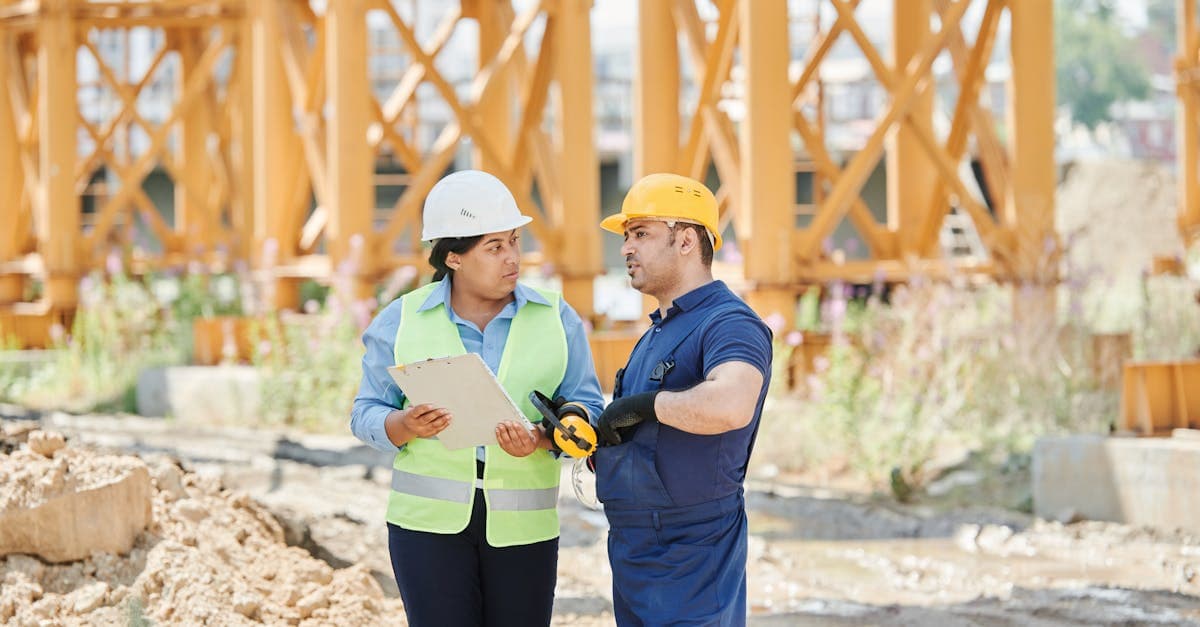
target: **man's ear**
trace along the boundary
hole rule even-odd
[[[680,238],[680,250],[682,254],[689,254],[690,252],[698,247],[698,242],[695,229],[686,226],[677,233]]]

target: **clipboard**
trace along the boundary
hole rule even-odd
[[[425,360],[387,368],[389,373],[411,405],[425,404],[448,409],[452,416],[450,424],[435,437],[449,450],[497,444],[495,429],[497,424],[508,421],[523,423],[528,429],[533,427],[478,354],[466,353],[456,356]]]

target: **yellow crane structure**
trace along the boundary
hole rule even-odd
[[[719,16],[713,37],[702,30],[694,1],[639,2],[640,21],[635,170],[640,173],[666,169],[702,177],[711,160],[720,176],[723,216],[734,223],[739,242],[744,244],[746,277],[756,286],[749,296],[757,311],[790,314],[797,287],[832,279],[902,281],[915,274],[944,275],[957,265],[939,254],[937,236],[945,216],[952,210],[968,215],[986,247],[986,259],[968,259],[957,269],[1045,286],[1053,281],[1055,171],[1053,159],[1054,69],[1052,3],[1038,0],[896,0],[893,8],[892,49],[889,55],[875,48],[855,16],[858,0],[827,0],[837,19],[809,42],[797,75],[790,73],[787,2],[718,1]],[[849,37],[865,56],[876,79],[890,96],[864,146],[843,166],[827,151],[815,97],[822,64],[840,37]],[[999,139],[992,115],[979,101],[980,89],[1004,11],[1011,22],[1011,74],[1006,143]],[[934,60],[947,52],[954,64],[958,96],[947,138],[933,132]],[[677,81],[679,61],[670,32],[678,32],[701,87],[686,135],[680,133]],[[817,176],[815,211],[806,229],[795,226],[793,165],[798,153],[812,162]],[[842,262],[824,253],[821,243],[847,218],[870,250],[869,260]],[[737,129],[716,101],[731,72],[737,51],[744,83],[745,118]],[[859,196],[870,172],[885,157],[888,177],[886,224],[877,221]],[[990,210],[963,179],[960,167],[972,139],[996,203]],[[963,19],[972,7],[983,12],[973,41],[964,36]],[[1038,303],[1025,303],[1029,310],[1053,311],[1053,293],[1044,288]],[[931,18],[937,16],[941,28],[931,31]]]
[[[0,3],[0,75],[10,96],[0,106],[0,217],[15,227],[1,236],[0,302],[19,303],[27,276],[38,275],[45,281],[40,311],[69,309],[76,304],[76,285],[82,272],[99,266],[136,215],[153,230],[161,249],[136,263],[145,269],[192,260],[208,262],[219,248],[277,276],[276,305],[295,306],[299,278],[328,278],[332,268],[351,263],[356,291],[363,292],[388,269],[414,260],[391,252],[394,240],[419,238],[420,200],[466,140],[476,148],[478,164],[505,179],[535,221],[531,231],[565,278],[568,295],[590,309],[590,280],[599,269],[597,167],[592,139],[589,4],[582,2],[543,3],[517,16],[506,2],[475,0],[453,7],[431,41],[418,41],[413,27],[386,1],[330,0],[318,14],[308,2],[285,0],[165,0],[158,2],[49,1]],[[388,18],[401,38],[412,64],[385,100],[374,97],[368,81],[367,12]],[[105,31],[143,28],[162,33],[161,43],[141,78],[109,66],[95,43]],[[479,25],[479,71],[464,95],[434,66],[439,51],[461,22],[470,20]],[[420,85],[432,85],[455,115],[429,145],[419,145],[404,115]],[[76,51],[85,51],[100,68],[100,89],[118,96],[120,108],[102,120],[90,119],[77,107]],[[382,227],[376,229],[373,174],[376,156],[386,150],[403,164],[409,184]],[[168,56],[178,56],[176,91],[172,109],[155,125],[139,109],[139,98]],[[176,187],[174,222],[167,223],[141,187],[154,168],[165,169]],[[95,171],[103,166],[118,179],[114,190],[82,221],[81,198]],[[529,58],[523,41],[533,22],[542,23],[538,56]],[[557,86],[552,134],[544,123],[550,84]],[[120,138],[135,132],[147,140],[138,152]],[[530,196],[534,178],[543,204],[539,210]],[[82,150],[77,131],[91,141]],[[570,241],[571,255],[560,254]]]
[[[1187,0],[1178,0],[1177,15],[1177,45],[1179,53],[1175,65],[1179,103],[1177,121],[1178,157],[1179,161],[1178,178],[1180,206],[1178,218],[1180,231],[1186,248],[1200,244],[1200,25],[1197,21],[1197,9],[1195,3]]]
[[[79,278],[119,249],[139,219],[159,245],[130,262],[138,269],[241,260],[272,278],[276,306],[296,307],[299,282],[349,268],[358,295],[399,265],[419,264],[420,200],[462,151],[507,183],[533,221],[534,260],[552,263],[569,301],[586,315],[592,312],[592,280],[602,270],[590,11],[605,11],[604,0],[323,0],[0,0],[0,175],[0,312],[10,318],[49,320],[75,308]],[[893,0],[891,50],[878,50],[860,23],[861,0],[811,0],[824,13],[809,41],[790,41],[788,0],[639,0],[633,105],[634,175],[670,170],[703,179],[714,171],[724,224],[731,224],[743,255],[752,306],[791,318],[799,291],[831,279],[896,281],[963,270],[1044,288],[1018,306],[1031,316],[1053,311],[1055,274],[1053,3],[1046,0]],[[856,45],[887,96],[862,147],[844,160],[827,148],[820,74],[836,42]],[[368,20],[385,22],[396,34],[407,67],[383,94],[372,86]],[[1003,18],[1012,45],[1006,110],[1001,120],[979,97]],[[100,47],[106,37],[150,32],[158,43],[140,74],[114,64]],[[939,251],[938,234],[948,214],[971,222],[986,250],[976,259],[948,259]],[[439,68],[439,55],[461,30],[477,40],[477,70],[466,84],[456,83]],[[945,132],[934,131],[937,59],[950,60],[955,105]],[[373,175],[383,155],[400,165],[403,191],[391,206],[377,207]],[[842,260],[821,245],[846,220],[870,250],[866,260]],[[866,178],[883,161],[888,174],[886,220],[875,219],[861,195]],[[418,92],[438,98],[451,115],[434,136],[419,132]],[[143,189],[149,174],[163,171],[174,185],[175,212],[167,219]],[[148,112],[142,99],[166,64],[174,68],[169,111]],[[805,163],[816,181],[806,223],[797,219],[796,163]],[[413,16],[429,7],[446,9],[439,26],[423,34]],[[982,197],[963,160],[978,160],[991,198]],[[81,90],[104,94],[110,104],[102,110],[80,106]],[[83,61],[99,69],[94,84],[79,84],[77,67]],[[1197,225],[1200,206],[1194,193],[1183,215]],[[1186,40],[1194,68],[1196,39],[1193,19]],[[30,301],[31,276],[40,280],[41,293]],[[1191,169],[1195,173],[1196,146],[1186,141]]]

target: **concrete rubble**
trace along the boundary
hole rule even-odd
[[[165,455],[132,456],[107,454],[68,444],[60,434],[32,431],[21,434],[24,442],[7,454],[0,454],[0,624],[29,625],[140,624],[142,618],[157,624],[394,624],[404,615],[398,600],[388,598],[365,567],[334,568],[285,542],[283,529],[269,512],[244,493],[226,490],[218,479],[187,471]]]

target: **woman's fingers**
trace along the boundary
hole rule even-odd
[[[512,455],[519,456],[529,455],[536,447],[536,438],[517,422],[505,422],[497,425],[496,431],[497,439],[502,449]]]
[[[422,420],[427,423],[430,424],[440,420],[448,420],[450,416],[449,410],[439,408],[427,412],[422,416]]]
[[[504,422],[497,425],[496,432],[499,440],[511,442],[517,442],[517,432],[513,423],[508,422]]]
[[[449,416],[449,410],[432,406],[427,404],[412,406],[410,417],[418,423],[423,423],[428,424],[444,416]]]
[[[438,433],[445,429],[449,424],[451,420],[451,417],[448,412],[430,422],[430,426],[434,434]]]
[[[432,406],[428,404],[421,404],[409,408],[405,421],[409,428],[420,437],[428,437],[437,434],[447,427],[451,419],[449,410]]]

